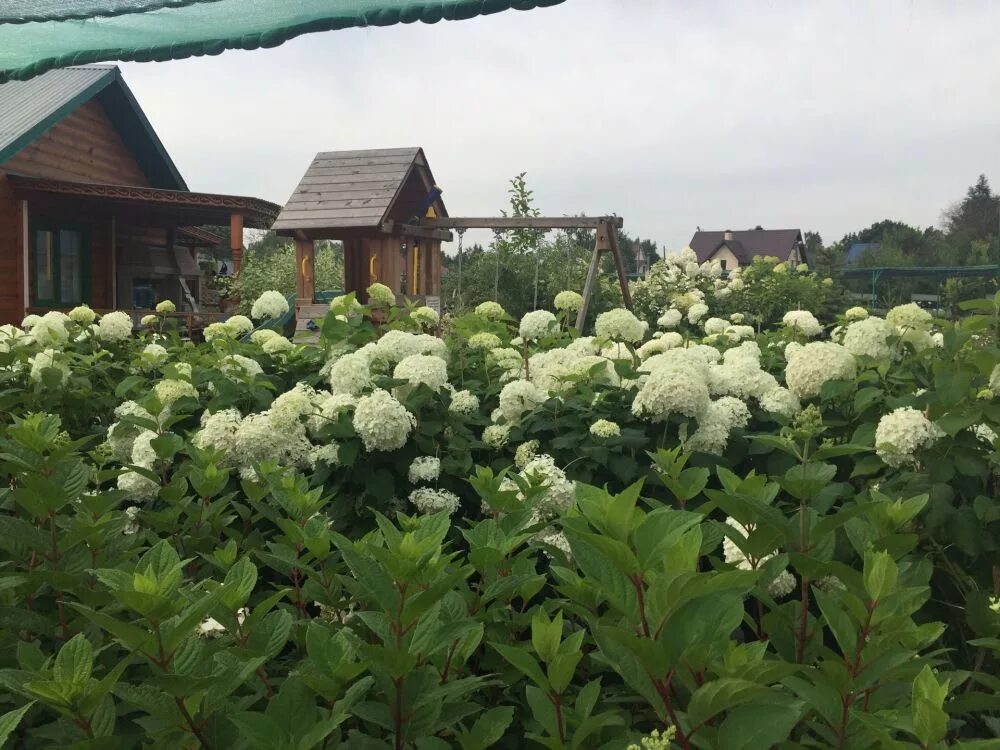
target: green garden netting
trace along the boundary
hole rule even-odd
[[[300,34],[347,28],[464,19],[511,9],[523,10],[559,4],[565,0],[5,0],[0,3],[0,81],[29,78],[52,68],[114,60],[137,61],[167,60],[221,52],[227,49],[250,49],[276,46]]]

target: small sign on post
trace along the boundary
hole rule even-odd
[[[424,298],[424,304],[435,311],[439,316],[441,313],[441,300],[440,296],[434,295],[426,295]]]

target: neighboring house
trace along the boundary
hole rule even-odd
[[[863,254],[869,251],[874,251],[880,248],[880,243],[863,243],[857,242],[850,245],[844,255],[844,263],[848,266],[854,266],[858,264]]]
[[[191,192],[114,65],[92,65],[53,70],[27,81],[13,81],[0,85],[0,323],[19,323],[27,312],[70,308],[83,302],[96,309],[146,310],[167,297],[182,310],[198,311],[202,273],[196,260],[198,249],[229,242],[236,270],[241,263],[243,226],[268,228],[280,207],[255,198]],[[229,226],[228,240],[200,227]]]
[[[807,262],[802,233],[797,229],[770,230],[758,229],[739,231],[697,231],[688,245],[697,255],[699,263],[716,260],[720,262],[724,270],[732,270],[751,263],[755,257],[772,256],[796,265]]]

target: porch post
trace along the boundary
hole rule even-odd
[[[230,245],[232,258],[233,272],[233,276],[238,276],[241,268],[244,248],[243,247],[243,214],[233,213],[230,219]]]

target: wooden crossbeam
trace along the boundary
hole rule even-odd
[[[623,218],[616,216],[588,217],[562,216],[564,217],[446,217],[421,220],[418,226],[422,228],[441,229],[495,229],[499,230],[516,229],[597,229],[605,223],[618,228],[623,227]],[[412,225],[403,225],[404,232]]]
[[[453,234],[446,229],[432,228],[427,227],[422,224],[417,225],[411,224],[396,224],[391,220],[386,220],[380,227],[381,231],[388,234],[397,234],[425,239],[429,239],[450,242],[454,240]]]

